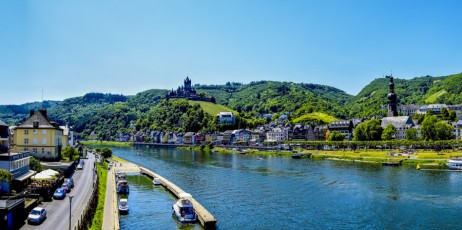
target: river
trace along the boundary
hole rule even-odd
[[[188,192],[217,218],[218,229],[454,229],[459,229],[462,215],[462,172],[431,171],[421,171],[408,167],[386,167],[376,164],[331,161],[327,160],[293,159],[288,157],[209,153],[182,150],[139,147],[113,147],[113,154],[155,171]],[[131,213],[120,220],[122,229],[172,229],[176,228],[197,229],[197,225],[180,226],[171,215],[171,205],[175,199],[163,189],[153,187],[146,178],[134,177],[129,180],[132,186],[129,200],[132,210],[137,206],[142,206],[142,211]],[[136,156],[139,151],[143,156]]]

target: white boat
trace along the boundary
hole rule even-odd
[[[190,194],[186,193],[181,193],[180,192],[178,201],[174,203],[172,208],[173,210],[173,214],[177,216],[178,220],[183,223],[188,223],[197,221],[197,217],[191,201],[192,196]]]
[[[119,212],[122,213],[128,213],[129,211],[128,199],[120,199],[119,204]]]
[[[153,180],[153,184],[156,185],[161,185],[161,182],[159,178],[155,177]]]
[[[449,169],[456,170],[462,170],[462,160],[448,160],[450,161],[446,164]]]

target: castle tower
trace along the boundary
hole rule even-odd
[[[389,88],[389,94],[387,95],[388,101],[388,109],[387,116],[390,117],[398,116],[397,105],[397,97],[395,93],[394,92],[394,84],[393,77],[391,76],[387,76],[385,77],[390,79]]]
[[[191,90],[191,81],[188,76],[187,77],[184,81],[184,88],[185,92],[190,92]]]

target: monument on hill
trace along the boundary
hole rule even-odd
[[[173,98],[182,98],[190,100],[199,101],[203,101],[215,103],[216,101],[214,97],[208,97],[204,95],[206,94],[197,93],[195,89],[194,90],[191,83],[191,79],[187,76],[188,77],[184,80],[184,84],[183,86],[179,86],[177,90],[173,90],[173,89],[166,94],[166,98],[167,100]]]
[[[389,88],[389,92],[387,96],[388,100],[388,109],[387,116],[389,117],[393,117],[398,116],[397,99],[397,97],[394,91],[394,85],[393,76],[387,76],[385,77],[390,79]]]

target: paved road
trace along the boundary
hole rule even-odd
[[[54,200],[50,202],[44,202],[38,206],[44,207],[47,211],[47,219],[41,224],[37,226],[33,225],[25,224],[21,229],[27,230],[32,229],[36,230],[67,229],[69,228],[69,195],[73,195],[72,204],[72,228],[75,226],[85,205],[89,200],[93,187],[93,163],[95,160],[94,154],[88,154],[88,159],[84,160],[85,164],[82,170],[78,170],[74,173],[73,177],[75,185],[74,187],[64,200]]]

